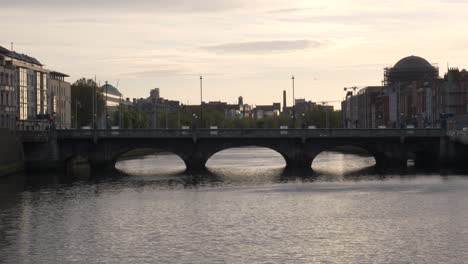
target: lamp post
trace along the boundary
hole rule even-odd
[[[119,129],[122,129],[123,125],[122,112],[123,111],[122,106],[123,108],[122,99],[122,94],[120,94],[119,101]]]
[[[196,114],[193,114],[192,117],[192,129],[195,130],[196,130],[197,120],[198,118]]]
[[[200,128],[204,127],[203,126],[203,78],[204,77],[200,76]]]
[[[105,86],[106,98],[105,102],[106,122],[106,129],[109,129],[109,124],[108,107],[108,81],[105,81]]]
[[[307,121],[306,120],[305,113],[303,113],[301,114],[302,118],[302,127],[303,129],[307,128],[307,122],[306,124]]]
[[[293,128],[297,127],[296,126],[296,122],[295,107],[295,78],[293,74],[292,79],[292,83],[293,105],[292,113],[293,115]]]
[[[96,129],[95,124],[96,126],[95,122],[95,118],[96,114],[95,115],[96,109],[95,110],[96,90],[96,85],[93,85],[92,92],[92,127],[94,131]]]

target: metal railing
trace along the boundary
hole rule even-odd
[[[182,129],[137,129],[125,130],[57,130],[50,132],[60,139],[87,138],[189,138],[193,137],[200,138],[279,138],[283,137],[296,138],[313,138],[332,137],[336,138],[355,137],[373,137],[377,138],[382,137],[440,137],[445,135],[445,131],[440,129],[198,129],[194,130]]]

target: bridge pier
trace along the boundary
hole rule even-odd
[[[380,170],[403,170],[407,168],[407,160],[408,160],[407,156],[401,153],[397,154],[394,154],[389,156],[381,154],[374,157],[376,161],[376,168]]]
[[[415,167],[422,169],[430,169],[438,167],[440,165],[440,161],[438,156],[436,154],[430,153],[417,153],[415,157]]]
[[[293,159],[287,158],[286,161],[286,168],[289,169],[296,169],[307,170],[311,170],[312,161],[311,159],[303,158],[291,158]]]
[[[91,171],[96,172],[110,172],[117,171],[117,169],[115,167],[115,163],[112,161],[89,161],[89,164]]]
[[[189,172],[193,173],[202,172],[206,171],[206,165],[207,159],[202,157],[196,156],[195,157],[191,156],[183,159],[186,166],[186,171]]]

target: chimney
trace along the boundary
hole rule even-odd
[[[284,89],[283,92],[283,112],[285,112],[287,107],[286,95],[286,91]]]

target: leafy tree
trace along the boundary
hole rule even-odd
[[[117,126],[121,125],[120,124],[120,110],[122,113],[122,119],[123,123],[121,128],[148,128],[148,118],[146,113],[145,112],[124,106],[118,106],[116,111],[113,112],[112,119],[112,125]]]
[[[72,120],[73,124],[77,127],[86,126],[92,126],[92,122],[93,96],[95,92],[96,98],[96,107],[97,105],[96,114],[97,112],[96,120],[102,115],[104,111],[105,103],[104,98],[102,94],[99,90],[97,85],[95,81],[91,79],[81,78],[73,83],[71,86]]]

